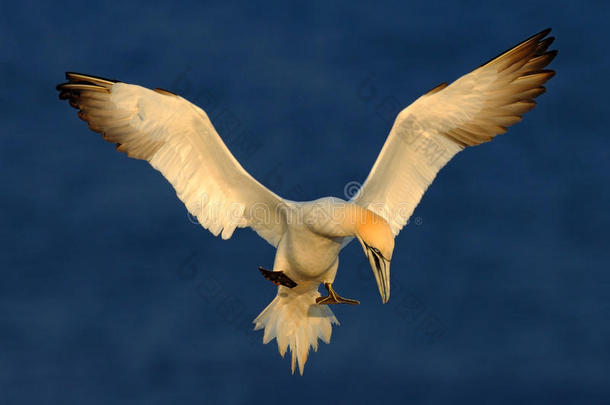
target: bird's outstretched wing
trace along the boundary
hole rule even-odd
[[[553,71],[544,69],[556,55],[558,51],[546,51],[555,38],[548,36],[550,28],[533,36],[449,85],[444,83],[434,88],[399,113],[379,156],[362,188],[352,200],[356,203],[371,210],[386,219],[395,235],[404,227],[424,193],[442,167],[457,153],[467,147],[490,141],[497,135],[505,132],[508,127],[520,121],[522,115],[536,105],[533,99],[545,92],[544,83],[554,75]]]
[[[103,139],[116,144],[118,150],[133,158],[146,160],[171,183],[191,214],[197,217],[200,224],[215,235],[222,233],[222,238],[229,239],[237,227],[249,226],[273,246],[277,246],[286,225],[282,207],[286,202],[259,183],[245,171],[223,142],[204,111],[181,97],[160,89],[150,90],[143,87],[76,73],[65,73],[68,82],[57,86],[61,99],[68,99],[71,106],[79,109],[78,116],[88,122],[90,129],[102,134]]]

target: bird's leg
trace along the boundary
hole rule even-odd
[[[361,303],[357,300],[349,299],[339,296],[333,288],[331,283],[323,283],[328,292],[328,296],[316,298],[316,303],[320,305],[339,304],[346,304],[357,305]]]
[[[281,271],[277,271],[267,270],[259,266],[259,270],[264,278],[270,281],[279,287],[281,285],[289,288],[293,288],[297,286],[297,283],[295,282]]]

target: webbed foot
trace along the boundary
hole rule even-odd
[[[340,304],[344,304],[359,305],[361,301],[350,299],[344,298],[338,295],[332,286],[332,283],[324,283],[325,287],[328,292],[328,296],[316,298],[316,303],[320,305]]]
[[[264,278],[270,281],[279,287],[281,285],[289,288],[293,288],[297,286],[297,283],[295,282],[286,275],[285,275],[283,271],[277,271],[267,270],[259,266],[259,270]]]

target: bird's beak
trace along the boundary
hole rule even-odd
[[[362,245],[370,264],[374,274],[382,301],[385,305],[389,300],[390,294],[390,261],[386,259],[380,254],[376,253],[372,248],[365,243],[359,238],[358,238]]]
[[[368,257],[374,274],[382,300],[384,304],[389,301],[390,293],[390,262],[382,257],[380,257],[370,250]]]

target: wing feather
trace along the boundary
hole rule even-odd
[[[553,40],[547,29],[531,37],[493,59],[447,86],[438,85],[399,113],[379,156],[361,190],[353,199],[355,203],[370,209],[385,218],[390,225],[395,235],[404,227],[424,193],[442,167],[456,154],[466,147],[488,142],[522,119],[522,115],[536,106],[534,99],[545,92],[544,83],[554,76],[554,71],[544,69],[557,55],[557,50],[547,51]]]
[[[58,86],[60,99],[68,99],[71,105],[79,110],[78,116],[89,124],[90,129],[101,134],[105,140],[116,144],[118,150],[133,158],[146,160],[166,177],[191,214],[196,217],[202,226],[225,239],[230,238],[236,228],[249,226],[272,245],[277,246],[286,226],[283,208],[289,203],[267,189],[248,174],[230,152],[218,134],[204,111],[181,97],[162,89],[151,90],[138,86],[94,76],[68,72],[66,76],[68,82]]]

